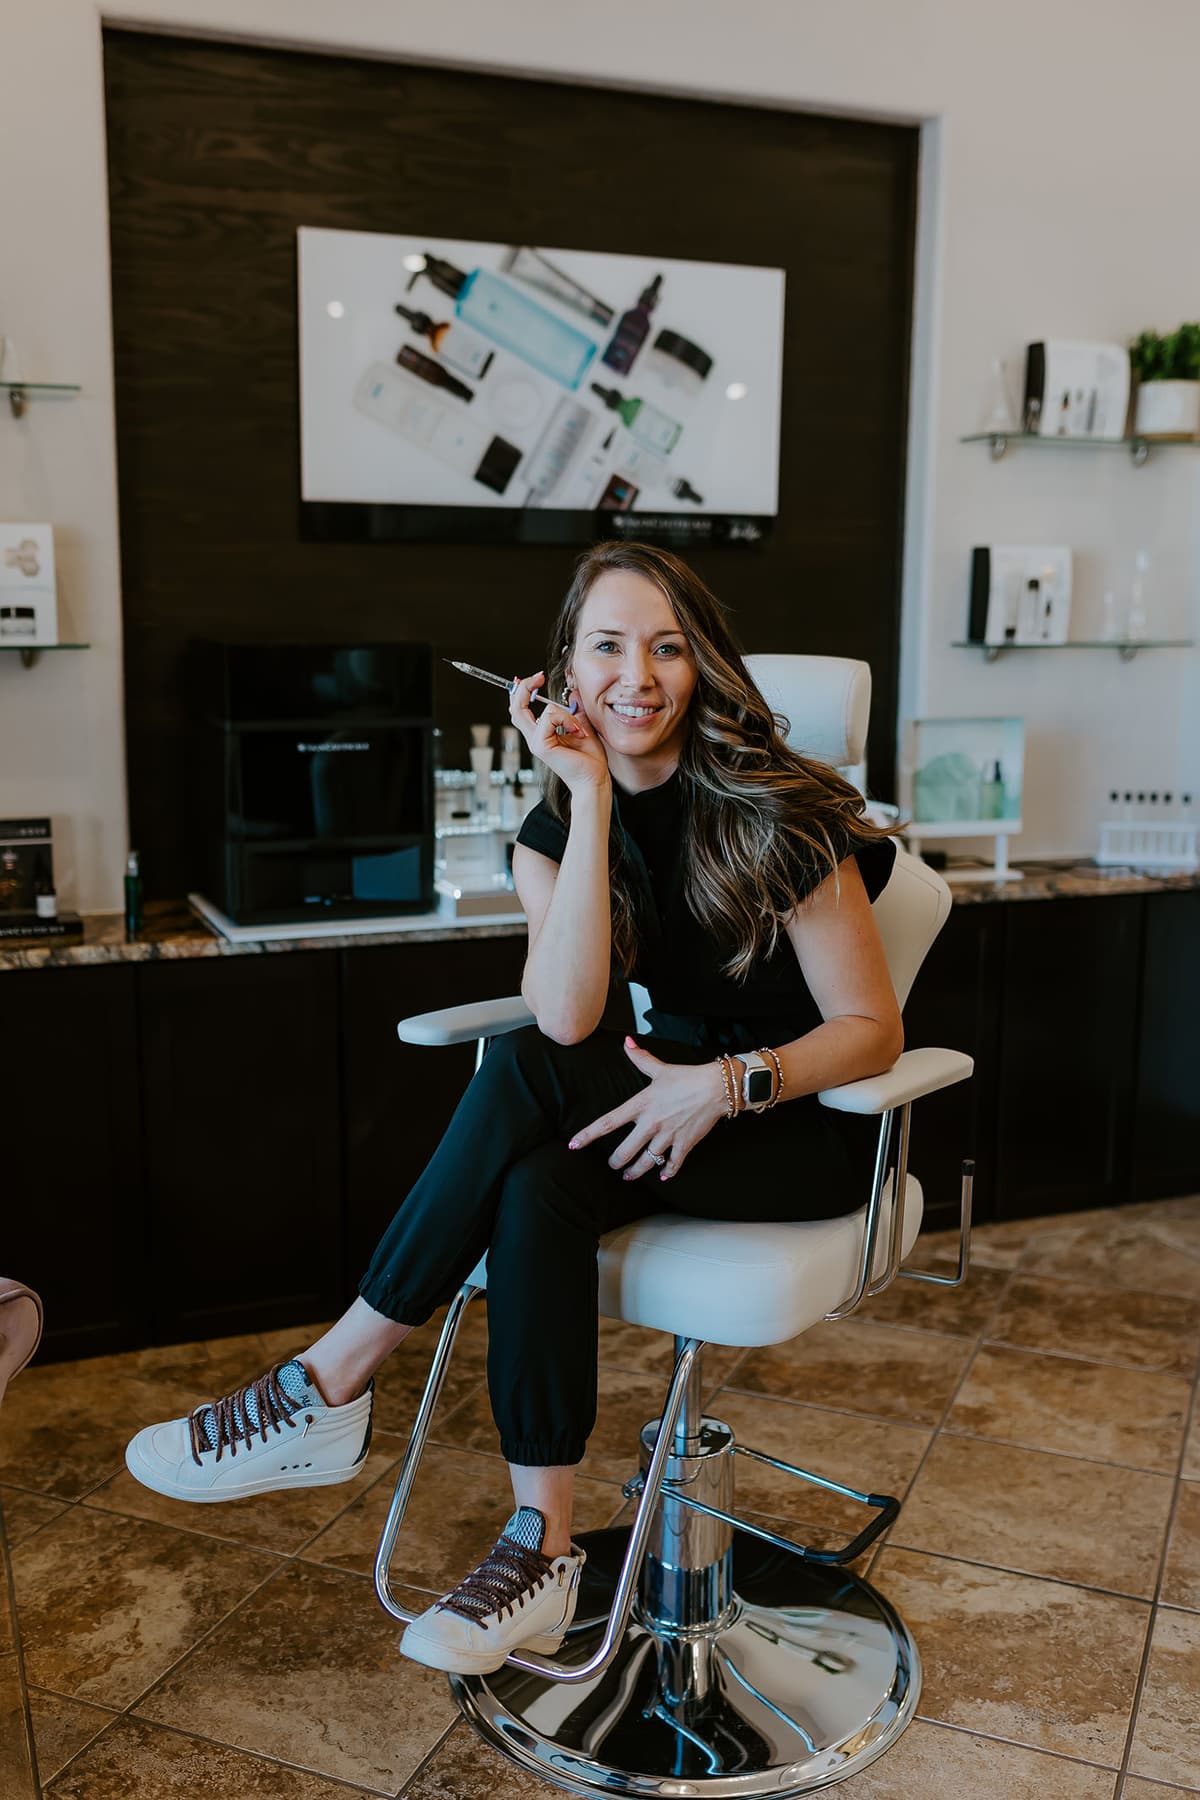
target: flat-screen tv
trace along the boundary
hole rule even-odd
[[[568,543],[623,536],[673,545],[762,542],[777,513],[784,291],[783,270],[732,264],[304,227],[298,233],[302,529],[317,538]]]

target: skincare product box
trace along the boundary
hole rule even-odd
[[[1050,340],[1027,345],[1023,418],[1026,430],[1038,436],[1120,439],[1125,435],[1130,395],[1131,370],[1128,350],[1120,343]]]
[[[0,925],[13,922],[16,917],[37,921],[39,890],[53,892],[53,856],[51,823],[48,818],[0,820]]]
[[[81,940],[83,935],[83,920],[76,913],[63,913],[52,919],[43,919],[33,915],[14,916],[0,912],[0,949]]]
[[[970,642],[989,645],[1060,644],[1067,642],[1071,600],[1072,554],[1068,545],[993,545],[973,549],[967,637]]]
[[[57,603],[53,532],[51,525],[0,523],[0,648],[34,648],[58,643]]]

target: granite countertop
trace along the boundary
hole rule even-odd
[[[83,938],[21,945],[0,943],[0,970],[207,958],[388,945],[524,935],[526,926],[523,914],[500,920],[454,919],[422,915],[421,922],[388,931],[305,936],[234,943],[214,932],[183,901],[151,903],[147,906],[145,924],[136,942],[126,942],[122,914],[85,915]]]
[[[1017,857],[1018,865],[1025,869],[1022,878],[999,884],[987,881],[953,881],[952,888],[955,905],[1064,898],[1086,898],[1110,895],[1133,895],[1164,891],[1200,888],[1200,871],[1167,871],[1152,874],[1117,865],[1102,867],[1086,860],[1039,861]]]
[[[431,942],[524,935],[526,922],[521,914],[500,920],[444,919],[429,915],[405,928],[366,934],[350,933],[235,943],[215,934],[182,901],[152,903],[147,909],[145,929],[135,943],[126,943],[121,915],[107,914],[85,916],[83,938],[58,942],[0,945],[0,970],[190,959]],[[1088,862],[1035,863],[1026,858],[1024,877],[1002,884],[957,881],[953,885],[955,905],[1137,894],[1200,888],[1200,871],[1149,875],[1120,867],[1101,869]]]

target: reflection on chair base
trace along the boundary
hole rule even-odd
[[[639,1604],[610,1666],[586,1683],[568,1685],[506,1664],[492,1675],[451,1679],[460,1707],[482,1735],[518,1764],[553,1785],[581,1794],[734,1797],[740,1800],[797,1795],[849,1778],[885,1752],[914,1715],[922,1683],[918,1651],[904,1623],[880,1594],[844,1568],[810,1563],[737,1530],[732,1542],[732,1596],[713,1628],[653,1629]],[[567,1666],[586,1663],[602,1637],[628,1538],[627,1529],[613,1529],[580,1537],[588,1556],[575,1624],[557,1660]]]

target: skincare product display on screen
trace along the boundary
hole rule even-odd
[[[1025,430],[1043,437],[1072,437],[1120,439],[1125,435],[1130,396],[1131,370],[1128,348],[1120,344],[1101,342],[1047,341],[1028,344],[1026,351],[1024,402]]]
[[[657,525],[695,541],[758,541],[777,510],[784,273],[770,268],[303,227],[298,233],[302,500],[317,507],[412,507],[436,533],[436,508],[496,511],[496,535],[565,542],[590,540],[598,511],[629,515],[631,532]]]
[[[34,648],[58,643],[57,599],[53,531],[50,525],[0,523],[0,648]]]
[[[1072,582],[1072,552],[1067,545],[993,545],[973,549],[967,636],[971,643],[998,645],[1062,644],[1068,640]]]

